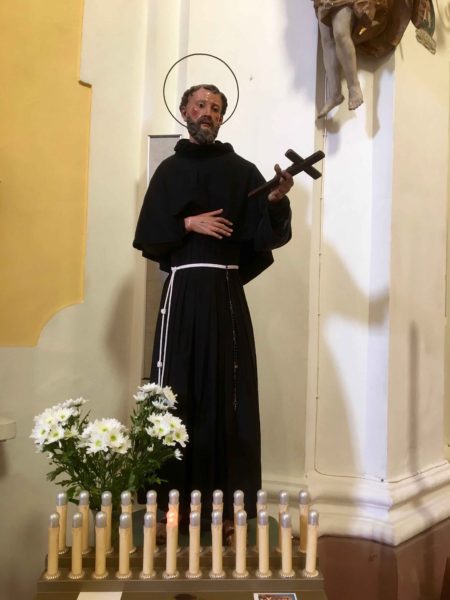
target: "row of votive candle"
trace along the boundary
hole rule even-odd
[[[314,578],[318,573],[316,568],[318,527],[318,512],[309,509],[310,498],[308,492],[302,491],[299,495],[300,518],[299,523],[300,542],[299,551],[306,554],[306,563],[301,575]],[[50,515],[47,571],[45,575],[47,579],[59,578],[58,556],[68,551],[66,544],[67,495],[61,492],[57,497],[57,512]],[[70,578],[79,579],[83,577],[82,556],[90,551],[88,540],[89,492],[80,492],[78,509],[72,520],[72,549]],[[102,510],[97,513],[95,519],[95,567],[92,577],[101,580],[109,575],[106,569],[106,555],[112,552],[111,539],[111,492],[103,492],[102,497]],[[159,551],[156,542],[157,510],[157,496],[155,491],[148,491],[143,528],[143,552],[141,578],[147,579],[155,576],[154,557]],[[131,492],[123,492],[121,496],[121,513],[119,521],[119,566],[115,576],[121,580],[131,577],[130,556],[136,549],[133,544],[132,529]],[[281,554],[281,568],[278,574],[284,578],[294,577],[295,573],[292,567],[292,527],[288,493],[283,491],[279,493],[278,516],[278,550]],[[247,545],[247,515],[244,505],[244,493],[239,490],[234,493],[234,534],[235,568],[232,574],[234,578],[244,578],[249,575],[246,567]],[[269,514],[267,510],[267,493],[261,489],[257,495],[257,514],[256,547],[259,559],[255,575],[260,578],[271,577],[272,573],[269,567]],[[162,577],[169,579],[178,577],[177,562],[178,543],[179,493],[173,489],[169,494],[169,499],[166,528],[166,567]],[[223,532],[222,527],[223,493],[217,489],[213,495],[211,522],[212,544],[212,560],[209,578],[221,578],[225,576],[223,565]],[[189,530],[189,568],[185,575],[188,579],[201,577],[200,558],[201,493],[195,489],[191,495]]]

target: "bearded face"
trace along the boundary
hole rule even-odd
[[[191,137],[199,144],[212,144],[217,136],[220,128],[220,124],[215,124],[211,118],[207,116],[202,116],[196,121],[189,117],[188,116],[186,121],[187,125],[187,129]]]
[[[190,96],[186,106],[181,107],[182,115],[186,122],[191,142],[199,144],[212,144],[216,138],[223,120],[222,109],[222,101],[220,95],[212,92],[204,88],[200,88]]]

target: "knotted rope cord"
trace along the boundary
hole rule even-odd
[[[178,270],[192,268],[213,268],[227,270],[235,270],[239,268],[238,265],[227,265],[211,263],[192,263],[188,264],[171,267],[171,273],[164,301],[163,307],[160,312],[162,316],[160,334],[159,354],[157,363],[158,375],[158,385],[163,386],[166,359],[168,335],[173,288],[175,275]]]

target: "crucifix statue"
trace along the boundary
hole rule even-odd
[[[348,89],[348,110],[356,110],[363,102],[363,95],[358,77],[355,45],[352,39],[352,32],[356,18],[353,8],[349,5],[353,2],[333,2],[325,0],[314,0],[316,8],[323,52],[323,58],[328,86],[327,98],[324,105],[319,111],[318,118],[326,116],[328,112],[345,100],[341,90],[341,66],[344,73]]]
[[[347,82],[348,92],[348,108],[353,111],[363,103],[363,94],[358,76],[356,54],[360,53],[375,57],[382,57],[392,52],[399,43],[410,20],[417,27],[421,27],[426,16],[432,9],[432,0],[313,0],[318,20],[328,89],[325,102],[318,112],[318,118],[325,117],[329,111],[344,101],[341,86],[341,69]]]

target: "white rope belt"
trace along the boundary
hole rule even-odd
[[[167,346],[171,304],[172,298],[173,286],[176,272],[181,269],[200,268],[212,268],[226,270],[237,270],[239,265],[227,265],[211,263],[191,263],[183,265],[171,267],[171,273],[164,301],[163,307],[160,311],[162,315],[160,334],[159,356],[157,364],[158,372],[158,385],[162,386],[163,385]]]

